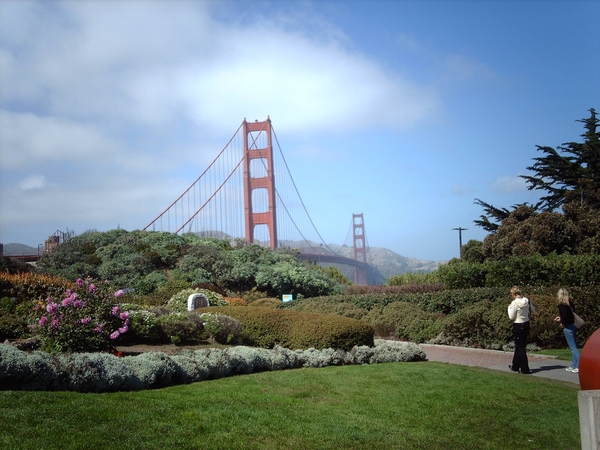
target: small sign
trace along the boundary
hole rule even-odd
[[[281,296],[283,297],[282,298],[283,302],[288,302],[293,300],[293,295],[291,294],[285,294]]]

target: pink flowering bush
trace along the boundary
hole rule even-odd
[[[124,292],[120,290],[113,294],[104,286],[99,287],[87,280],[78,279],[74,289],[67,289],[62,299],[47,298],[45,302],[40,302],[36,307],[40,337],[43,349],[52,353],[75,352],[88,352],[113,350],[115,344],[121,335],[129,331],[129,312],[120,310],[115,302]]]

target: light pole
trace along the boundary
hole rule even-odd
[[[468,230],[468,229],[460,227],[457,227],[452,229],[453,230],[457,230],[459,233],[459,257],[462,257],[462,231]]]

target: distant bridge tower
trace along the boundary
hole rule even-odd
[[[358,214],[353,214],[352,224],[353,226],[353,238],[354,260],[366,263],[366,252],[365,241],[364,222],[363,213]],[[367,284],[367,273],[366,268],[362,268],[355,267],[355,284]]]
[[[255,229],[256,225],[264,225],[268,229],[270,244],[270,248],[277,248],[276,212],[275,193],[275,183],[271,126],[270,118],[263,122],[248,123],[244,118],[243,127],[244,149],[244,198],[246,243],[254,243]],[[260,209],[256,204],[260,198],[267,208]],[[267,173],[263,176],[253,176],[254,173],[265,172],[265,168]],[[255,206],[260,210],[255,212]]]

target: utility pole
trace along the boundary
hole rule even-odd
[[[457,227],[452,229],[453,230],[457,230],[459,233],[459,257],[462,257],[462,231],[468,230],[468,229],[460,227]]]

